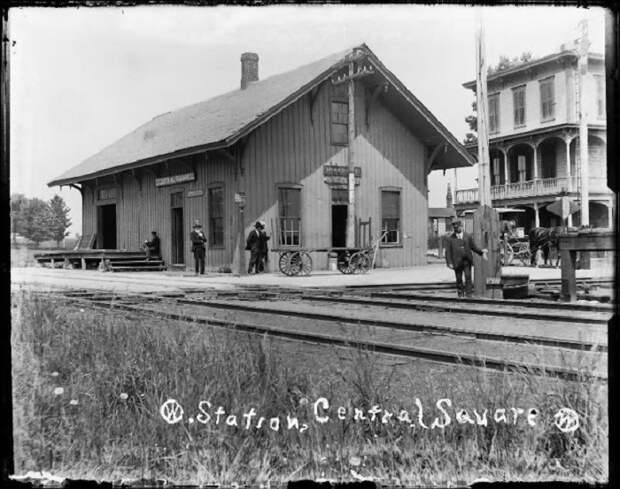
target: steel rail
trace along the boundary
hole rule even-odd
[[[259,306],[211,300],[205,300],[187,299],[183,293],[118,295],[106,294],[81,293],[69,295],[73,297],[83,297],[100,302],[104,301],[121,300],[126,302],[130,299],[141,301],[157,302],[162,299],[173,299],[176,303],[190,305],[248,312],[270,314],[351,324],[388,328],[416,332],[427,332],[431,334],[442,334],[486,340],[516,343],[531,344],[575,350],[591,350],[603,352],[607,352],[609,347],[597,343],[565,339],[549,338],[541,336],[508,334],[489,332],[471,331],[450,327],[407,322],[389,321],[370,318],[355,318],[327,313],[274,308],[263,305]],[[322,300],[325,298],[313,296],[312,299]],[[369,301],[363,305],[375,305]],[[539,317],[543,321],[549,317]],[[333,302],[338,302],[338,298],[334,298]],[[485,316],[485,311],[480,313]]]
[[[160,318],[219,327],[261,335],[267,334],[279,338],[300,341],[313,344],[321,344],[349,348],[366,349],[375,352],[405,357],[416,358],[447,364],[464,365],[501,371],[518,372],[540,376],[549,376],[571,381],[590,382],[594,380],[607,381],[606,376],[592,374],[569,368],[540,365],[514,361],[506,361],[501,359],[485,356],[458,353],[421,347],[413,347],[373,341],[351,340],[336,336],[287,330],[270,326],[210,318],[173,312],[167,309],[159,310],[142,306],[126,304],[119,302],[104,303],[91,298],[63,296],[63,299],[69,302],[87,303],[101,308],[148,314]]]
[[[304,296],[305,300],[354,304],[365,305],[372,305],[405,309],[411,309],[423,311],[442,312],[450,312],[474,315],[497,316],[535,320],[550,321],[573,322],[593,324],[607,324],[608,320],[596,318],[589,318],[577,317],[569,315],[540,315],[532,312],[509,310],[479,310],[462,307],[470,300],[458,301],[454,298],[444,297],[438,300],[433,297],[429,297],[425,296],[423,300],[427,302],[442,302],[449,303],[449,305],[437,304],[422,304],[414,302],[416,299],[408,301],[406,297],[399,297],[401,301],[391,300],[385,300],[375,297],[373,298],[371,293],[371,298],[347,297],[337,297],[313,295]],[[501,303],[492,303],[496,306],[501,306]]]

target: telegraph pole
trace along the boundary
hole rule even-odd
[[[497,212],[492,208],[490,178],[488,131],[487,68],[482,14],[479,10],[478,21],[479,25],[476,37],[476,92],[478,116],[477,120],[478,142],[478,153],[479,175],[478,179],[480,206],[474,213],[473,228],[474,241],[482,248],[488,250],[487,260],[474,254],[474,286],[476,295],[480,296],[493,297],[496,289],[486,287],[492,283],[498,284],[500,280],[501,268],[499,264],[499,220]]]
[[[340,73],[333,77],[331,81],[332,85],[338,85],[343,83],[347,83],[348,93],[348,120],[347,179],[348,198],[346,232],[346,246],[350,248],[355,247],[356,216],[355,179],[355,164],[353,147],[355,138],[355,79],[362,78],[375,73],[374,67],[370,64],[363,65],[367,54],[362,50],[356,50],[347,56],[348,62],[346,66],[346,73]],[[375,97],[380,93],[376,88]]]
[[[354,109],[355,103],[355,88],[353,76],[354,74],[354,62],[350,61],[348,67],[348,147],[347,155],[348,171],[348,200],[347,215],[346,246],[349,248],[355,248],[355,223],[356,219],[355,204],[355,184],[353,148],[355,136],[355,113]]]
[[[580,36],[578,52],[579,56],[578,66],[579,70],[579,120],[580,124],[579,129],[580,163],[580,182],[581,226],[589,226],[589,175],[588,144],[587,109],[585,93],[585,79],[587,74],[588,52],[589,47],[588,36],[588,26],[587,19],[583,19],[580,23],[581,36]]]
[[[476,83],[477,105],[478,115],[477,119],[479,176],[478,180],[480,205],[491,207],[490,178],[490,171],[488,139],[488,126],[487,128],[488,114],[487,85],[487,71],[484,34],[481,13],[479,19],[479,28],[477,33],[476,52],[476,64],[477,72]]]

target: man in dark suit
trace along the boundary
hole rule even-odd
[[[147,261],[154,257],[159,258],[161,257],[160,244],[160,239],[158,236],[156,231],[152,231],[151,234],[152,236],[150,241],[144,241],[144,247],[146,254],[146,259]]]
[[[473,288],[471,271],[473,263],[473,258],[472,251],[486,259],[487,250],[478,248],[475,244],[472,236],[463,232],[462,223],[459,219],[452,223],[453,229],[453,233],[449,235],[446,241],[446,261],[449,268],[453,269],[455,273],[458,296],[461,297],[465,296],[470,297],[472,294]],[[463,273],[465,276],[465,288],[463,285]]]
[[[248,274],[251,274],[253,269],[254,269],[256,273],[260,273],[264,271],[264,262],[268,254],[268,241],[270,238],[264,230],[264,223],[258,220],[255,224],[255,228],[250,232],[246,241],[246,250],[250,251],[250,260],[248,270]]]
[[[205,247],[207,239],[203,232],[202,227],[199,221],[195,219],[192,232],[190,234],[190,239],[192,243],[192,250],[195,260],[195,274],[204,274],[205,266]]]

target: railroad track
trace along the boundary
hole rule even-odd
[[[442,282],[418,283],[384,284],[371,284],[349,285],[342,287],[348,290],[383,290],[387,289],[392,290],[455,290],[455,284],[452,282]],[[601,286],[613,286],[614,280],[610,278],[582,278],[577,280],[577,286],[583,287],[596,285]],[[561,286],[561,279],[531,279],[529,282],[537,287],[548,286]]]
[[[251,306],[227,301],[189,299],[185,294],[140,294],[117,296],[98,293],[59,293],[54,295],[67,301],[93,305],[102,308],[146,314],[172,320],[202,324],[308,343],[367,349],[375,352],[452,364],[459,364],[504,371],[519,371],[531,374],[551,376],[576,381],[607,379],[605,368],[598,368],[591,372],[585,372],[556,360],[568,357],[574,360],[586,356],[606,366],[606,346],[568,340],[507,334],[458,330],[454,328],[371,319],[353,318],[329,314]],[[533,348],[538,348],[544,359],[554,358],[556,363],[541,364],[534,355]],[[505,350],[503,355],[480,354],[479,347],[495,353]],[[234,313],[233,319],[219,317],[223,312]],[[360,326],[364,326],[365,338],[359,338]],[[283,326],[272,326],[279,323]]]

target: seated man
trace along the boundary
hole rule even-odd
[[[152,236],[150,241],[145,241],[143,247],[146,253],[146,259],[149,260],[152,258],[161,258],[160,245],[160,239],[157,235],[157,231],[152,231]]]

